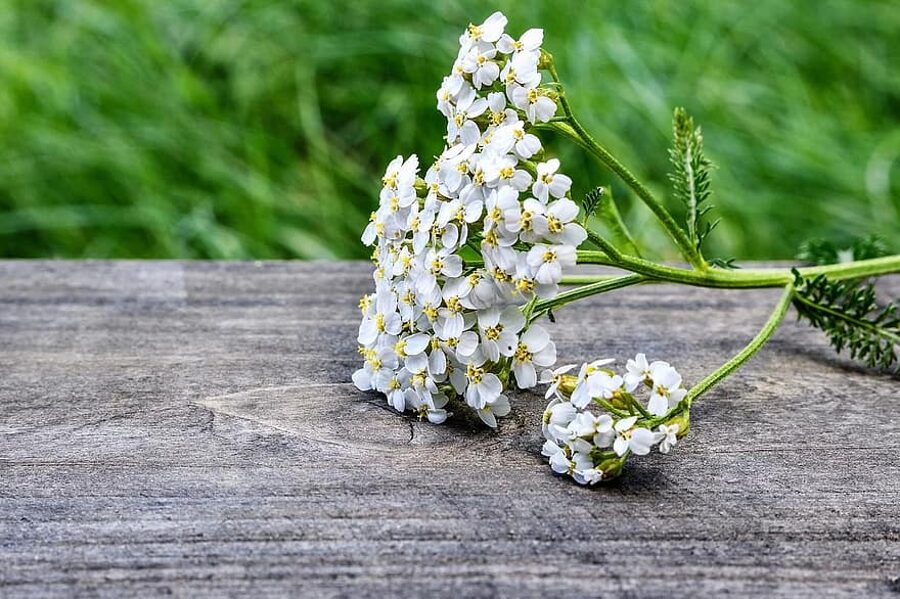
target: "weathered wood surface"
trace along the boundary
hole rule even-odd
[[[900,594],[900,402],[897,379],[867,371],[834,354],[820,335],[790,320],[759,356],[696,406],[691,434],[672,454],[632,461],[622,480],[591,490],[554,477],[539,454],[541,396],[521,393],[497,434],[465,421],[437,427],[392,414],[381,397],[358,392],[347,382],[356,364],[357,296],[368,289],[367,265],[358,263],[0,262],[0,596],[218,594],[537,596],[607,595],[672,596],[719,594],[804,597]],[[779,291],[715,291],[659,286],[609,294],[561,311],[553,328],[563,362],[601,356],[628,356],[638,350],[673,361],[691,383],[741,347],[763,322]],[[893,279],[885,287],[897,295],[900,281]]]

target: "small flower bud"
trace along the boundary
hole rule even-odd
[[[684,437],[688,434],[690,427],[690,412],[686,410],[680,414],[670,419],[666,423],[666,425],[678,425],[678,429],[677,436],[679,439]]]
[[[574,375],[561,375],[561,381],[559,387],[560,392],[567,396],[571,396],[572,393],[577,385],[578,377]]]
[[[611,456],[599,462],[597,468],[603,471],[603,480],[610,480],[619,477],[623,470],[626,458],[617,456],[614,452],[603,452]]]
[[[538,65],[538,69],[545,70],[549,68],[553,63],[553,57],[551,53],[542,48],[541,47],[540,54]]]

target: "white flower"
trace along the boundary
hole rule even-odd
[[[552,366],[556,360],[556,348],[545,329],[537,325],[533,325],[526,332],[522,334],[513,357],[512,365],[514,374],[519,387],[523,389],[533,387],[537,382],[537,377],[535,366],[548,367]]]
[[[581,470],[576,469],[573,476],[574,479],[581,484],[588,485],[593,485],[601,481],[604,475],[603,471],[593,466],[592,468]]]
[[[580,431],[581,435],[592,435],[592,441],[595,446],[599,448],[605,448],[612,445],[616,436],[613,427],[613,418],[607,414],[602,414],[593,420],[590,430]]]
[[[559,159],[553,158],[545,162],[537,164],[536,168],[537,174],[532,190],[535,198],[546,204],[550,196],[557,198],[563,198],[569,191],[572,184],[571,178],[563,174],[557,172],[560,166]]]
[[[508,399],[505,395],[501,395],[491,402],[487,403],[478,410],[478,414],[482,421],[488,426],[495,429],[497,425],[496,417],[503,417],[509,414],[511,408]]]
[[[507,231],[518,233],[521,240],[531,243],[541,240],[549,232],[545,206],[533,198],[528,198],[521,205],[517,205],[504,211],[504,225]]]
[[[531,184],[532,180],[531,176],[526,170],[517,168],[518,162],[516,158],[512,156],[501,156],[499,157],[491,156],[483,164],[485,182],[491,186],[498,186],[509,185],[519,191],[525,191]]]
[[[406,391],[403,387],[398,375],[395,375],[389,379],[387,386],[383,391],[387,397],[388,403],[399,412],[404,412],[406,408]]]
[[[464,86],[459,98],[455,107],[451,107],[451,115],[448,119],[447,135],[448,141],[452,143],[459,139],[463,144],[468,145],[476,144],[481,136],[480,128],[473,120],[484,112],[487,108],[487,100],[483,98],[477,98],[475,90],[469,86]]]
[[[415,178],[418,171],[418,157],[414,154],[405,160],[401,154],[390,162],[382,179],[383,190],[398,190],[412,187],[415,183]]]
[[[551,440],[547,439],[542,447],[542,455],[547,457],[551,457],[556,454],[563,451],[562,447],[561,447]]]
[[[576,263],[576,251],[573,246],[563,245],[550,246],[542,244],[537,244],[529,250],[527,257],[527,263],[534,273],[534,278],[537,283],[549,285],[559,283],[562,277],[562,268],[573,267]]]
[[[478,42],[469,50],[462,62],[463,70],[467,73],[471,74],[473,84],[476,89],[480,89],[484,86],[489,86],[498,79],[500,73],[500,69],[497,63],[493,60],[497,52],[496,48],[492,44],[485,42]]]
[[[385,388],[392,375],[392,369],[397,366],[392,353],[388,348],[377,349],[371,348],[362,351],[365,358],[363,367],[352,374],[352,381],[360,391],[377,390]]]
[[[516,52],[538,52],[543,42],[543,29],[532,28],[528,30],[517,40],[504,33],[497,42],[497,49],[504,54],[510,54]]]
[[[471,407],[481,410],[487,405],[495,403],[501,396],[502,384],[499,378],[494,374],[486,371],[482,366],[484,362],[483,358],[477,358],[467,365],[465,374],[467,386],[465,392],[466,401]]]
[[[391,291],[383,290],[376,293],[376,301],[369,312],[364,317],[360,325],[357,340],[361,345],[370,346],[375,342],[380,334],[399,335],[402,329],[402,320],[397,310],[397,296]]]
[[[562,450],[550,456],[549,462],[553,471],[559,474],[571,474],[574,470],[575,466],[574,462],[570,461],[566,455],[565,451]]]
[[[487,147],[488,151],[501,155],[514,151],[518,157],[525,160],[529,159],[541,150],[542,146],[538,137],[525,131],[525,124],[520,120],[514,118],[498,127],[493,134]]]
[[[541,377],[538,382],[542,384],[549,384],[548,388],[545,394],[545,399],[548,399],[552,396],[557,395],[558,390],[563,380],[563,376],[575,368],[576,364],[567,364],[552,370],[547,369],[542,372]]]
[[[553,399],[543,413],[542,422],[542,431],[546,439],[553,441],[564,439],[568,436],[566,430],[579,411],[569,402],[562,401],[558,399]]]
[[[652,380],[653,390],[647,408],[650,413],[657,416],[661,416],[674,407],[686,396],[687,392],[682,386],[682,376],[666,362],[655,362],[650,365],[650,375]]]
[[[470,24],[461,36],[459,40],[460,46],[467,48],[478,42],[488,42],[493,43],[499,40],[508,21],[505,15],[502,12],[498,11],[490,15],[482,24],[478,25]]]
[[[481,349],[486,359],[492,362],[498,362],[501,356],[509,357],[514,354],[518,343],[518,333],[524,328],[525,322],[524,316],[518,307],[510,306],[501,310],[495,307],[480,311],[477,316],[478,327],[480,331],[481,343]]]
[[[644,353],[638,353],[633,360],[629,359],[626,365],[626,372],[624,379],[627,391],[631,394],[642,382],[650,380],[650,367]]]
[[[613,449],[617,455],[622,456],[629,450],[636,455],[645,455],[649,453],[652,445],[661,439],[651,431],[645,428],[634,428],[638,416],[633,416],[617,421],[614,427],[617,435],[613,445]]]
[[[551,203],[547,206],[545,215],[546,227],[545,239],[553,243],[570,245],[578,248],[588,235],[582,226],[574,222],[578,214],[578,206],[572,201],[566,198],[562,198]]]
[[[423,333],[418,333],[398,339],[392,348],[398,360],[402,360],[406,366],[411,371],[418,371],[427,367],[427,357],[424,353],[426,348],[430,346],[431,340],[430,335]]]
[[[359,302],[362,315],[357,337],[364,364],[351,377],[358,388],[384,393],[390,405],[436,423],[446,420],[448,401],[461,398],[492,428],[510,409],[499,374],[511,371],[519,388],[535,385],[538,370],[554,365],[556,348],[545,330],[536,325],[522,333],[527,323],[520,306],[534,298],[555,298],[563,270],[575,262],[575,248],[587,235],[575,221],[579,208],[566,197],[572,182],[558,172],[559,162],[549,161],[538,168],[543,180],[533,187],[532,166],[524,163],[543,153],[542,141],[530,130],[531,124],[548,120],[556,111],[554,92],[542,88],[539,68],[543,31],[530,29],[517,39],[503,33],[508,19],[497,11],[479,25],[470,25],[460,39],[458,53],[435,95],[436,107],[447,118],[447,145],[424,174],[424,189],[420,186],[418,157],[397,156],[388,164],[381,182],[378,205],[360,239],[372,247],[374,292]],[[604,442],[597,430],[609,417],[582,415],[577,429],[595,431],[574,438],[565,430],[578,410],[568,402],[551,417],[553,434],[569,440],[553,459],[581,482],[594,482],[603,476],[591,464],[591,442]],[[550,396],[560,393],[559,384],[566,369],[546,373]],[[483,263],[469,262],[467,246],[480,252]],[[524,195],[533,189],[538,199]]]
[[[604,386],[601,384],[598,389],[598,383],[602,383],[594,376],[599,373],[602,373],[601,368],[615,362],[615,359],[602,359],[583,364],[576,380],[576,384],[571,396],[571,400],[577,407],[582,408],[586,407],[594,397],[597,397]]]
[[[676,422],[675,424],[667,425],[663,424],[658,427],[658,434],[662,436],[659,446],[659,452],[666,454],[677,444],[677,434],[679,430],[679,426]]]
[[[539,57],[539,52],[520,52],[512,55],[500,73],[500,81],[506,85],[507,98],[513,103],[513,95],[516,89],[524,88],[528,89],[537,87],[541,82],[541,75],[538,69]]]
[[[498,127],[508,122],[514,122],[518,120],[516,111],[508,107],[505,95],[501,92],[492,92],[487,95],[488,107],[488,121],[491,126]],[[499,152],[493,151],[502,154],[507,152]]]
[[[555,114],[557,107],[554,101],[547,96],[542,88],[536,87],[529,87],[516,86],[512,90],[510,99],[515,106],[524,112],[530,123],[545,122],[550,120]]]
[[[469,161],[476,149],[476,144],[458,144],[453,145],[446,149],[439,159],[440,163],[439,172],[439,180],[444,187],[447,195],[457,192],[470,181],[469,175]]]

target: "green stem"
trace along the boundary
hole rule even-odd
[[[697,269],[704,270],[708,267],[681,227],[676,222],[669,212],[635,176],[607,150],[596,141],[575,117],[564,90],[560,90],[559,95],[560,103],[568,119],[568,124],[561,122],[550,123],[551,127],[577,142],[617,175],[629,186],[656,216],[680,250],[685,259]],[[551,61],[548,69],[554,81],[559,82],[559,76]]]
[[[684,401],[687,406],[694,400],[706,392],[737,369],[753,356],[769,339],[775,332],[785,316],[794,294],[794,288],[792,284],[787,284],[779,301],[766,323],[756,336],[739,352],[729,360],[690,389]]]
[[[594,401],[608,412],[618,417],[623,418],[628,417],[632,415],[630,412],[623,410],[618,409],[612,406],[608,401],[598,398],[594,398],[593,402]]]
[[[726,270],[713,268],[703,271],[692,270],[664,265],[642,259],[620,254],[615,260],[604,252],[578,250],[578,264],[600,264],[621,268],[656,279],[704,287],[731,288],[749,288],[782,287],[792,282],[794,277],[790,269],[784,268]],[[900,254],[885,257],[832,265],[798,268],[800,274],[805,277],[823,274],[834,280],[859,278],[900,272]]]
[[[530,322],[545,314],[551,310],[580,299],[645,282],[647,278],[639,274],[630,274],[602,280],[564,292],[551,299],[537,302],[530,313],[526,315]]]
[[[621,260],[622,256],[620,252],[611,244],[608,242],[601,236],[592,230],[585,227],[585,230],[588,236],[588,240],[608,256],[609,256],[611,260],[617,261]]]
[[[560,282],[560,285],[583,285],[605,281],[608,281],[617,278],[622,275],[570,275],[568,276],[563,276]]]

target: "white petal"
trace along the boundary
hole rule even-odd
[[[473,355],[478,348],[478,335],[472,331],[466,331],[460,334],[456,349],[457,353],[460,357],[468,357]]]
[[[522,334],[521,341],[531,352],[535,352],[539,351],[545,347],[549,341],[549,335],[545,329],[538,325],[532,325],[526,332]]]
[[[656,393],[652,394],[648,403],[647,410],[652,414],[656,416],[660,416],[664,414],[668,411],[668,400],[663,396]]]
[[[405,353],[408,355],[414,355],[422,353],[427,348],[430,343],[430,336],[424,333],[417,333],[405,338]]]
[[[357,388],[362,391],[367,391],[372,389],[372,384],[370,374],[364,369],[359,369],[353,373],[352,380]]]

